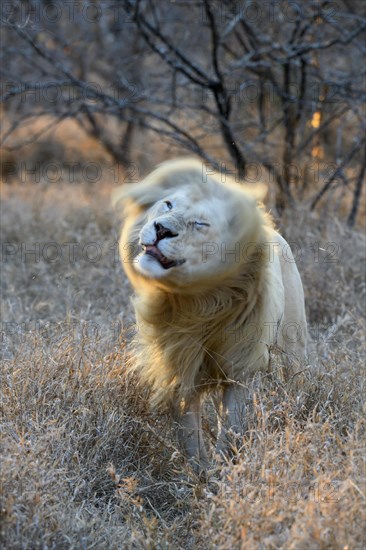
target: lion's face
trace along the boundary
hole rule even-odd
[[[139,235],[139,241],[142,251],[136,259],[135,268],[142,275],[150,279],[169,281],[180,286],[194,283],[212,277],[216,278],[238,259],[237,255],[239,234],[235,234],[235,216],[232,208],[221,199],[214,197],[199,197],[193,188],[186,187],[183,192],[171,193],[154,204],[147,212],[147,221],[143,226]]]
[[[172,162],[153,171],[141,184],[122,190],[121,197],[125,205],[126,224],[122,235],[120,248],[124,265],[130,279],[139,287],[139,279],[135,279],[135,275],[142,276],[149,284],[154,283],[165,288],[195,289],[208,287],[217,284],[227,276],[239,270],[246,253],[244,246],[251,241],[259,223],[258,211],[255,198],[243,190],[242,186],[232,183],[223,183],[216,178],[204,178],[197,163],[182,161]]]
[[[184,279],[188,278],[192,280],[206,273],[208,269],[217,269],[218,254],[207,254],[207,243],[218,243],[221,239],[225,224],[225,220],[220,217],[220,206],[217,200],[212,198],[208,200],[190,200],[181,193],[177,192],[169,195],[156,203],[150,208],[147,214],[147,223],[141,228],[139,240],[143,250],[137,259],[136,269],[146,277],[154,279]],[[217,216],[213,215],[216,209]]]

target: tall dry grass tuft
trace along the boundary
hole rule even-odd
[[[152,535],[147,527],[158,514],[165,514],[165,523],[182,522],[182,512],[175,509],[176,502],[186,503],[175,482],[174,464],[170,463],[172,452],[171,435],[163,417],[154,416],[147,409],[146,393],[122,373],[126,355],[122,345],[120,352],[102,356],[96,344],[90,344],[85,337],[76,345],[65,337],[53,351],[39,337],[35,336],[10,360],[5,361],[2,384],[3,428],[2,442],[4,455],[2,464],[3,520],[5,543],[9,548],[80,547],[118,547],[121,543]],[[167,528],[157,537],[168,537],[169,532]]]
[[[363,369],[364,329],[363,304],[365,288],[362,268],[366,240],[360,231],[347,229],[338,220],[324,220],[299,212],[288,214],[281,228],[288,240],[298,246],[298,264],[304,280],[312,340],[309,366],[297,376],[284,380],[281,354],[272,350],[272,372],[252,382],[253,403],[248,434],[239,440],[237,462],[218,464],[207,485],[195,478],[176,447],[174,430],[167,424],[166,415],[148,410],[147,391],[125,372],[129,340],[135,329],[129,299],[131,291],[116,257],[117,228],[112,224],[107,187],[62,185],[43,189],[25,185],[4,188],[3,198],[2,242],[7,244],[2,264],[2,407],[1,440],[2,536],[4,548],[175,548],[355,549],[364,547],[365,478],[364,449],[365,434],[364,413],[365,379]],[[209,405],[205,423],[208,441],[212,442],[215,432]],[[98,258],[91,259],[85,252],[89,243],[97,243]],[[65,253],[44,246],[56,242]],[[71,258],[66,243],[76,243]]]

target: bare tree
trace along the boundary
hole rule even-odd
[[[118,163],[130,162],[134,130],[155,132],[160,138],[192,152],[219,169],[234,172],[238,180],[248,178],[254,165],[264,167],[276,184],[276,203],[279,211],[305,193],[314,209],[336,181],[355,190],[350,221],[355,220],[364,176],[364,169],[353,176],[348,169],[361,163],[364,144],[364,58],[366,49],[362,39],[366,24],[363,1],[343,0],[336,4],[324,1],[259,3],[235,0],[224,2],[213,0],[181,1],[135,0],[82,2],[67,4],[54,1],[31,1],[25,2],[8,1],[2,15],[4,41],[2,71],[3,88],[2,103],[13,112],[13,125],[3,136],[4,146],[12,131],[25,121],[49,112],[55,122],[71,116],[98,138]],[[118,136],[111,134],[108,122],[112,119],[118,122]],[[47,101],[46,93],[53,86],[57,93],[55,101]],[[310,185],[310,174],[315,180],[324,174],[324,185]],[[31,92],[40,94],[40,101],[31,101]]]

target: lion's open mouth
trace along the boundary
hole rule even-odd
[[[168,269],[175,266],[182,265],[185,261],[184,259],[180,260],[171,260],[166,257],[162,253],[156,245],[143,245],[144,251],[145,249],[145,254],[149,255],[156,259],[164,269]]]

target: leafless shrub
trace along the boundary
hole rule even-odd
[[[349,224],[354,224],[359,203],[365,168],[364,145],[363,89],[365,48],[361,37],[366,25],[362,1],[256,3],[238,0],[223,3],[213,0],[190,2],[123,1],[81,2],[72,6],[38,0],[19,2],[14,0],[3,3],[2,21],[5,44],[4,53],[2,99],[9,115],[9,122],[3,133],[3,146],[13,148],[10,137],[17,127],[45,115],[52,115],[51,126],[71,117],[101,142],[113,159],[125,165],[134,160],[131,147],[137,134],[145,133],[145,141],[155,134],[170,145],[193,152],[205,161],[225,170],[233,170],[239,179],[247,179],[253,162],[264,168],[275,185],[278,211],[306,195],[312,209],[336,186],[352,190],[353,200],[349,206]]]

